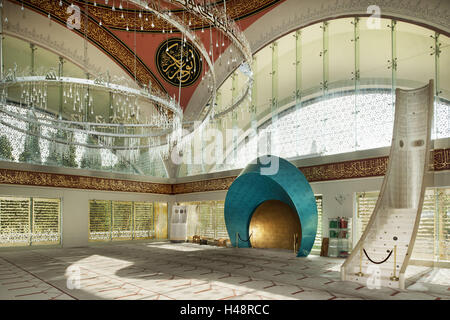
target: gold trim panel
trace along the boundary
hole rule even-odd
[[[104,26],[115,29],[126,30],[127,26],[130,30],[134,30],[148,32],[162,32],[162,29],[169,30],[172,26],[164,20],[155,18],[153,14],[145,11],[145,10],[138,14],[139,10],[131,9],[118,10],[112,11],[110,6],[100,5],[95,6],[91,3],[88,3],[88,11],[91,16],[98,20],[102,20]],[[254,0],[241,2],[231,1],[227,2],[227,13],[233,20],[245,18],[258,13],[282,1],[279,0]],[[191,21],[191,29],[196,29],[209,26],[195,15],[186,14],[183,10],[178,9],[173,12],[176,16],[177,14],[181,20],[186,15],[185,21]],[[77,5],[85,7],[84,3],[80,1],[76,1]],[[154,27],[151,26],[153,22]]]
[[[104,178],[81,176],[38,172],[24,171],[5,169],[0,169],[0,184],[8,184],[34,186],[49,187],[66,188],[83,189],[109,191],[124,192],[146,193],[165,194],[172,194],[172,184],[164,184],[125,180],[110,179]]]

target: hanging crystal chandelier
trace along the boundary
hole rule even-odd
[[[242,54],[244,61],[239,67],[240,71],[248,78],[238,98],[229,106],[216,111],[215,104],[215,100],[211,99],[206,106],[213,106],[214,109],[212,118],[219,119],[235,109],[247,98],[251,98],[251,92],[253,84],[253,77],[252,64],[253,58],[249,42],[244,34],[233,19],[227,15],[226,8],[226,1],[224,1],[222,6],[211,4],[205,4],[197,3],[192,0],[168,0],[168,2],[178,5],[188,12],[195,15],[205,21],[213,27],[221,31]],[[237,61],[237,58],[232,58],[233,62]],[[205,116],[204,112],[201,117]],[[215,46],[219,46],[217,42]],[[230,47],[230,49],[230,55],[232,52]]]
[[[1,124],[19,132],[54,142],[60,145],[74,145],[92,150],[99,149],[107,149],[117,154],[148,149],[152,153],[167,159],[175,146],[184,144],[191,139],[195,132],[202,131],[210,120],[219,118],[234,109],[250,94],[253,78],[251,67],[252,56],[248,42],[233,20],[226,15],[226,11],[210,5],[201,6],[188,1],[174,0],[165,1],[183,7],[187,13],[199,16],[212,27],[220,30],[243,55],[244,61],[240,68],[247,70],[247,85],[232,106],[217,111],[216,96],[217,87],[213,61],[215,56],[210,47],[209,53],[200,38],[190,29],[191,21],[187,23],[177,15],[161,7],[160,3],[137,0],[130,0],[129,2],[153,13],[156,19],[162,19],[181,32],[183,41],[189,40],[199,51],[209,70],[204,75],[210,97],[209,101],[194,121],[183,121],[183,111],[180,106],[181,84],[178,100],[149,87],[140,88],[134,83],[128,83],[122,79],[112,79],[107,75],[83,78],[63,77],[61,73],[51,70],[37,74],[33,72],[19,72],[15,69],[4,75],[0,82],[0,113],[9,118],[15,120],[6,122],[1,119]],[[14,124],[19,122],[40,130],[28,130]],[[109,96],[109,108],[99,107],[104,101]],[[54,94],[60,96],[59,105],[55,105]],[[53,135],[43,134],[45,130],[58,133]],[[83,136],[83,139],[72,139],[77,134]],[[188,134],[183,134],[183,130],[187,130]]]

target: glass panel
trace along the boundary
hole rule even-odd
[[[232,78],[230,77],[221,85],[220,90],[220,110],[224,110],[230,107],[232,102]]]
[[[258,103],[259,103],[257,112],[259,117],[268,114],[270,111],[270,103],[272,96],[272,88],[271,75],[270,75],[272,68],[272,50],[269,45],[261,50],[256,54],[258,63],[257,64],[257,68],[254,72],[258,87],[257,98]]]
[[[3,35],[3,55],[4,71],[6,74],[9,70],[13,70],[17,64],[17,70],[23,70],[27,67],[29,72],[31,61],[31,53],[30,44],[26,42],[16,38],[8,36]]]
[[[302,29],[301,37],[302,41],[302,77],[303,97],[308,96],[312,94],[320,92],[321,84],[323,77],[323,59],[321,55],[323,48],[323,37],[322,24],[320,23]]]
[[[431,55],[434,44],[434,32],[428,29],[408,23],[398,22],[396,26],[397,38],[397,86],[405,89],[418,88],[424,86],[428,83],[430,79],[435,79],[435,56]]]
[[[355,67],[355,54],[354,31],[353,18],[346,18],[344,19],[339,19],[330,21],[328,26],[329,34],[329,90],[337,89],[345,87],[352,87],[353,85],[351,79],[355,75],[353,75]]]
[[[439,84],[440,96],[448,101],[450,100],[450,71],[449,73],[450,67],[450,38],[441,34],[439,37],[440,49],[441,51],[439,57]],[[450,134],[446,135],[449,136]]]
[[[450,38],[439,34],[438,40],[440,53],[437,61],[439,70],[438,71],[437,91],[439,91],[439,97],[436,101],[435,106],[436,109],[434,123],[436,129],[432,131],[436,138],[443,138],[450,137],[450,72],[447,71],[450,70]]]
[[[354,118],[356,122],[355,135],[357,150],[362,150],[390,145],[392,137],[394,110],[394,98],[392,89],[393,83],[392,79],[395,78],[395,73],[392,68],[392,61],[396,59],[396,31],[392,32],[393,21],[386,19],[381,19],[380,28],[374,28],[369,24],[367,18],[361,18],[359,21],[359,47],[360,77],[354,113]],[[377,93],[370,96],[366,93]]]
[[[367,18],[361,18],[359,23],[360,29],[360,73],[361,85],[370,85],[373,87],[377,87],[390,88],[392,83],[391,79],[392,75],[392,69],[388,69],[392,54],[391,37],[391,30],[387,25],[391,25],[391,21],[387,19],[381,19],[380,29],[370,29],[367,24],[368,20]]]
[[[278,46],[278,105],[281,107],[288,103],[293,102],[296,88],[295,59],[296,61],[296,45],[294,33],[291,33],[277,40]]]

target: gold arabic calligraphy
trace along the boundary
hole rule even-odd
[[[157,63],[158,69],[165,80],[174,85],[188,86],[192,84],[197,80],[200,73],[201,66],[199,62],[199,54],[191,44],[187,42],[183,45],[180,39],[169,39],[159,47],[157,55]]]

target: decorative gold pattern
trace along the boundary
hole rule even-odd
[[[184,183],[177,184],[173,185],[173,190],[174,194],[179,194],[199,192],[218,191],[227,190],[236,178],[236,176],[232,176],[234,177],[230,177],[215,179],[200,181]]]
[[[381,157],[349,161],[304,167],[299,168],[305,176],[309,182],[313,182],[337,180],[382,176],[385,174],[388,162],[388,156]],[[180,194],[189,193],[227,190],[236,177],[227,177],[225,178],[177,184],[173,185],[173,190],[174,194]],[[450,170],[450,149],[439,149],[433,151],[433,170],[436,171]]]
[[[39,172],[20,171],[18,170],[0,169],[0,184],[8,184],[65,188],[86,189],[108,191],[144,193],[167,194],[172,194],[172,185],[168,184],[163,184],[144,182],[125,180],[121,180],[102,178],[82,176],[58,174]]]
[[[146,86],[151,82],[153,88],[165,91],[157,79],[143,62],[121,41],[109,31],[90,19],[88,20],[86,29],[86,19],[81,18],[81,28],[76,32],[83,34],[87,31],[87,38],[111,57],[120,65],[134,78],[135,74],[138,81]],[[57,1],[47,0],[26,0],[22,1],[14,0],[9,0],[28,7],[42,14],[46,15],[50,14],[52,18],[60,23],[65,25],[70,15],[66,10],[68,5],[64,3],[60,7]],[[83,8],[82,3],[79,8]]]
[[[176,184],[167,184],[133,181],[71,175],[0,169],[0,184],[8,184],[51,187],[83,189],[110,191],[164,194],[180,194],[200,192],[221,191],[227,190],[236,178],[236,176]],[[299,168],[303,173],[309,182],[313,182],[383,176],[387,168],[388,157],[382,157],[349,161],[343,162],[304,167]],[[433,155],[433,170],[437,171],[450,170],[450,148],[434,150]]]
[[[169,30],[172,26],[162,19],[158,19],[151,13],[144,11],[139,15],[139,10],[119,10],[117,7],[115,11],[112,11],[111,6],[103,6],[99,5],[95,6],[91,3],[88,3],[88,13],[98,21],[102,21],[103,25],[115,29],[124,30],[128,27],[129,30],[133,30],[148,32],[162,32],[162,30]],[[267,0],[237,1],[227,1],[227,14],[235,20],[244,18],[257,13],[281,1],[279,0]],[[187,13],[182,10],[175,10],[172,14],[177,15],[183,20],[183,12],[186,25],[191,23],[190,28],[195,29],[208,26],[203,21],[194,15]],[[76,1],[77,5],[84,8],[85,6],[84,2]]]
[[[433,156],[433,163],[434,171],[450,170],[450,148],[446,149],[439,149],[434,151]]]
[[[305,176],[309,182],[335,180],[357,178],[380,176],[384,175],[386,171],[388,162],[388,157],[378,157],[369,159],[357,160],[328,164],[304,167],[299,168]]]

